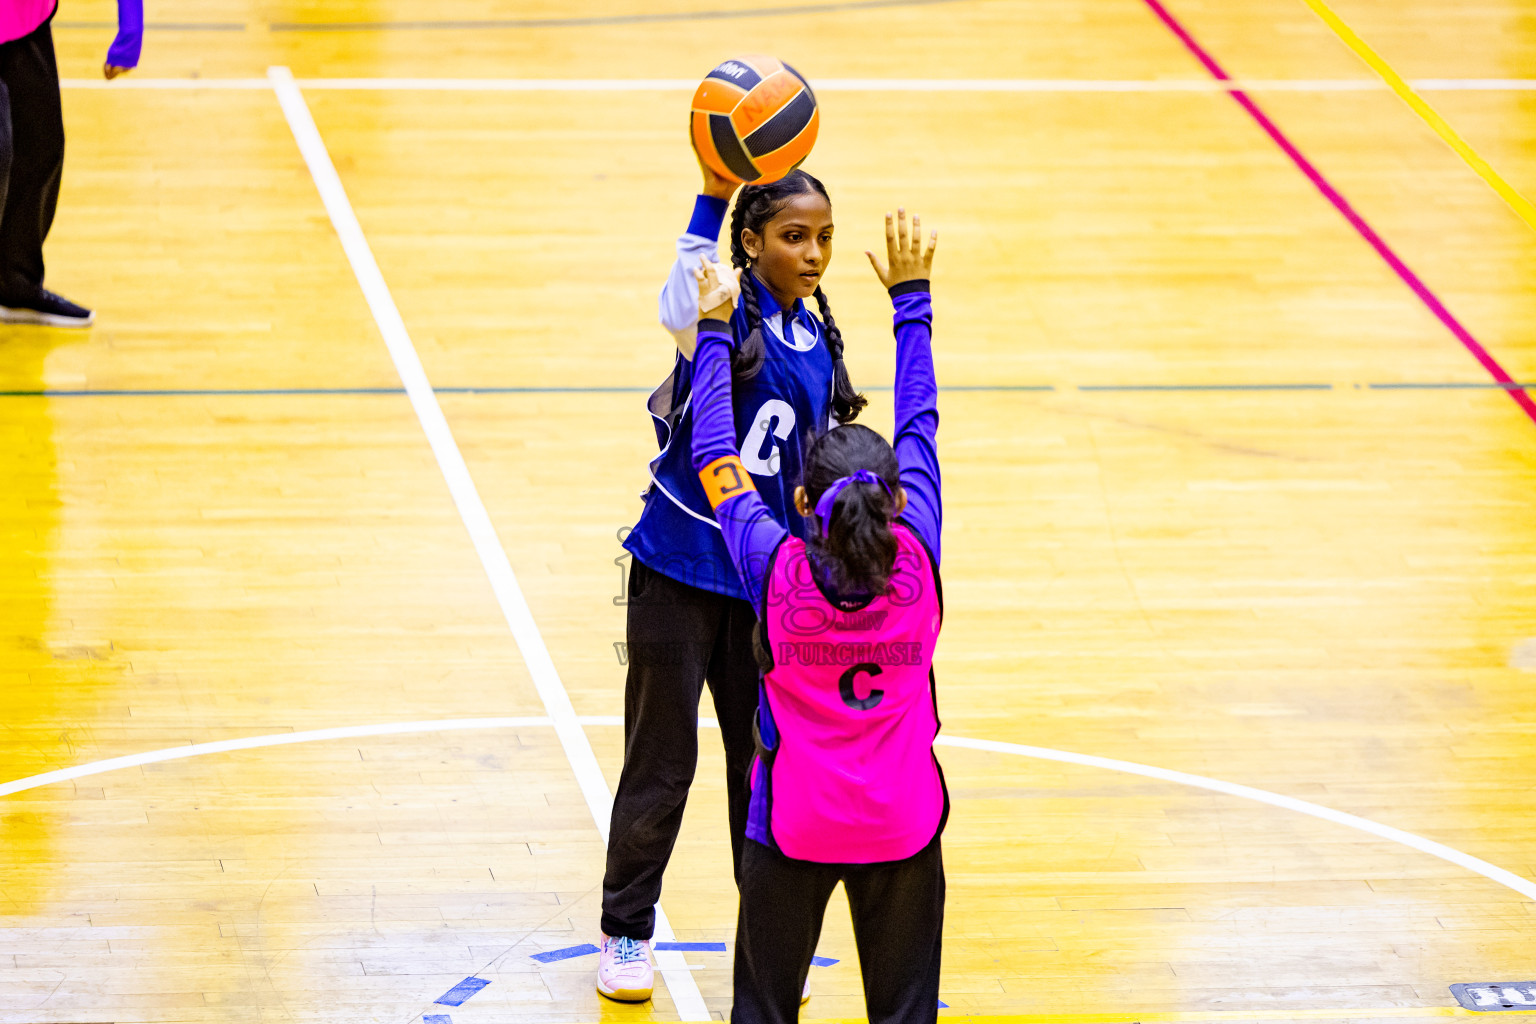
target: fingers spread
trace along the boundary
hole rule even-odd
[[[911,249],[913,254],[920,257],[922,248],[921,220],[919,215],[914,213],[912,218],[911,231]]]

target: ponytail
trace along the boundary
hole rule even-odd
[[[806,455],[805,486],[807,501],[817,512],[808,546],[819,569],[826,573],[832,589],[842,595],[878,595],[886,592],[894,567],[898,547],[892,528],[899,488],[899,466],[893,449],[877,432],[861,425],[846,425],[835,428],[815,441]],[[829,508],[818,508],[828,491],[841,483]]]

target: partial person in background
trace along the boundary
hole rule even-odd
[[[58,70],[50,28],[58,0],[0,0],[0,198],[0,323],[27,324],[60,327],[89,327],[95,313],[45,289],[42,245],[52,225],[57,204],[64,157],[64,135]],[[104,76],[110,80],[138,66],[143,32],[142,0],[118,0],[119,28],[104,65]]]

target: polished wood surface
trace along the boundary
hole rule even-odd
[[[1253,786],[1380,821],[1533,878],[1532,656],[1515,653],[1536,636],[1536,427],[1232,100],[1219,92],[828,92],[812,170],[832,189],[840,252],[827,280],[856,383],[871,387],[870,423],[890,429],[887,303],[859,253],[879,239],[881,211],[905,202],[944,232],[935,286],[946,486],[946,629],[937,666],[945,734],[1094,754]],[[0,330],[0,781],[183,744],[355,725],[545,713],[277,102],[269,89],[67,88],[69,153],[59,217],[47,249],[50,286],[99,310],[92,331]],[[0,797],[0,1022],[268,1022],[677,1020],[671,997],[622,1008],[592,992],[593,957],[539,965],[530,954],[596,940],[603,846],[552,729],[529,725],[299,743],[120,769]],[[619,530],[633,522],[654,438],[641,403],[671,359],[653,304],[697,184],[679,114],[687,92],[428,92],[312,89],[305,96],[432,383],[445,390],[440,401],[577,712],[612,787],[623,756]],[[1533,901],[1487,878],[1391,841],[1271,806],[1106,769],[948,746],[941,753],[954,800],[942,1013],[1030,1021],[1414,1021],[1456,1014],[1452,983],[1529,979]],[[743,48],[780,53],[812,77],[1201,80],[1204,72],[1140,2],[976,0],[737,19],[680,17],[725,8],[710,2],[168,2],[153,3],[141,79],[260,77],[275,63],[303,78],[688,78]],[[1257,101],[1514,377],[1536,382],[1536,236],[1388,91],[1311,91],[1257,86]],[[1531,4],[1339,1],[1336,9],[1401,72],[1412,78],[1519,78],[1536,66]],[[1370,74],[1301,3],[1169,4],[1238,78],[1363,80]],[[729,943],[735,921],[718,740],[705,729],[699,776],[663,898],[680,940]],[[1434,106],[1518,188],[1536,192],[1533,91],[1437,92]],[[807,1019],[853,1019],[862,1012],[856,953],[840,895],[829,913]],[[64,0],[55,32],[66,79],[98,76],[113,4]],[[729,1014],[729,953],[688,953],[711,1013]],[[492,984],[458,1009],[432,1001],[470,974]]]

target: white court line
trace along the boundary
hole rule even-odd
[[[1109,770],[1211,791],[1318,818],[1381,838],[1454,864],[1506,887],[1536,901],[1536,883],[1476,857],[1424,837],[1325,806],[1244,785],[1143,764],[1055,749],[964,737],[940,735],[936,745],[1012,755]],[[95,762],[0,784],[0,797],[52,784],[129,767],[216,753],[342,738],[411,734],[451,730],[547,727],[554,724],[548,717],[431,720],[295,732],[169,748]],[[586,726],[622,726],[620,716],[582,716],[575,721]],[[716,719],[700,717],[700,727],[719,728]]]
[[[422,366],[405,325],[360,226],[302,94],[288,68],[270,67],[270,81],[423,429],[539,695],[604,842],[608,840],[613,798],[487,512]],[[712,1018],[680,952],[655,952],[653,956],[683,1021],[707,1021]],[[662,942],[676,938],[659,903],[656,907],[655,938]]]
[[[1251,800],[1332,822],[1392,841],[1459,866],[1490,879],[1536,901],[1536,883],[1485,861],[1425,837],[1317,804],[1255,788],[1211,778],[1136,763],[1065,751],[978,739],[940,736],[936,742],[941,745],[1024,756],[1084,766],[1101,768],[1194,787]]]
[[[420,733],[420,722],[400,723],[323,729],[209,742],[168,748],[94,762],[40,774],[0,785],[0,797],[36,788],[117,770],[206,755],[275,746],[330,740]],[[433,731],[442,730],[523,728],[553,726],[552,720],[545,716],[444,720],[434,723]]]
[[[1536,90],[1536,79],[1415,79],[1408,82],[1417,91],[1529,91]]]
[[[65,89],[190,90],[270,90],[273,85],[265,78],[138,78],[131,75],[110,81],[97,78],[60,78],[60,86]]]
[[[928,79],[865,78],[861,79],[819,79],[811,82],[816,92],[1132,92],[1221,92],[1226,84],[1212,79],[1174,80]],[[344,90],[539,91],[600,92],[661,91],[694,91],[699,81],[691,79],[423,79],[355,78],[351,79],[318,79],[302,81],[303,88]],[[1386,88],[1378,79],[1359,79],[1362,88]]]
[[[814,79],[812,84],[818,92],[870,92],[926,93],[935,92],[1018,93],[1217,93],[1235,90],[1336,93],[1387,90],[1387,85],[1378,78],[1306,80],[1271,79],[1219,81],[1212,79],[1097,80],[1074,79],[849,79]],[[699,83],[690,79],[379,78],[318,78],[294,80],[301,89],[376,91],[559,92],[621,92],[692,91]],[[234,78],[134,78],[130,76],[109,82],[101,79],[62,79],[61,87],[73,89],[190,90],[265,90],[272,87],[266,79]],[[1419,79],[1409,82],[1418,91],[1536,91],[1536,79]]]

